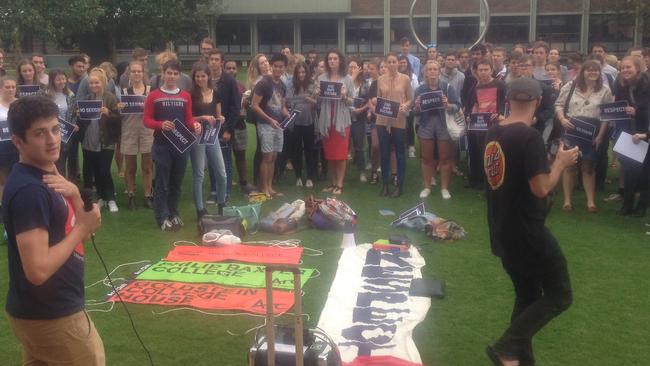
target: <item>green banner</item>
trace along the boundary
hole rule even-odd
[[[137,274],[137,280],[156,280],[195,283],[212,283],[236,287],[265,288],[265,266],[237,263],[216,263],[194,262],[171,262],[163,260],[148,267]],[[290,290],[294,289],[293,280],[293,274],[289,272],[273,272],[273,288]],[[301,288],[313,274],[314,269],[301,268]]]

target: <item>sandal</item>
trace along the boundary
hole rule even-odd
[[[323,189],[322,192],[331,192],[336,188],[338,187],[335,185],[329,185],[329,186]]]
[[[571,204],[566,204],[562,206],[562,210],[566,212],[572,212],[573,210],[573,208]]]
[[[588,212],[591,213],[598,213],[599,211],[599,209],[595,206],[588,206],[587,209]]]
[[[342,193],[342,187],[336,186],[335,187],[332,191],[332,194],[337,195],[341,195]]]

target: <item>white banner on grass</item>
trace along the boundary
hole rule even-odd
[[[422,365],[420,356],[412,337],[413,328],[424,319],[431,304],[431,299],[427,297],[409,296],[409,290],[413,279],[422,277],[420,270],[426,263],[415,247],[403,252],[373,250],[371,244],[364,244],[344,250],[339,261],[338,268],[318,324],[338,345],[343,362],[349,365],[369,365],[376,361],[390,357],[395,359],[394,365]]]

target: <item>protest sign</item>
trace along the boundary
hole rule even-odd
[[[491,119],[492,113],[472,113],[470,116],[470,123],[467,130],[476,131],[487,131],[490,119]]]
[[[17,86],[18,90],[18,97],[22,97],[39,94],[39,93],[41,89],[40,85],[19,85]]]
[[[68,122],[61,118],[58,118],[60,128],[61,138],[62,142],[67,143],[75,132],[76,125],[73,124]]]
[[[8,123],[8,121],[4,120],[6,121],[0,121],[0,141],[10,141],[11,139],[11,134],[10,129]]]
[[[286,118],[281,122],[280,121],[280,126],[282,129],[286,129],[288,127],[294,122],[297,117],[301,112],[300,110],[292,110],[289,116]]]
[[[444,107],[442,99],[443,95],[442,91],[437,90],[435,91],[428,92],[420,95],[420,111],[425,112],[436,109],[443,109]]]
[[[213,145],[217,144],[219,132],[221,127],[221,123],[217,122],[214,126],[207,122],[202,122],[202,131],[201,136],[198,143],[201,145]]]
[[[626,120],[630,119],[630,115],[627,114],[626,109],[628,105],[627,101],[616,101],[618,102],[607,103],[601,104],[601,114],[600,119],[603,121],[613,121]]]
[[[190,148],[192,144],[196,142],[197,138],[192,131],[191,131],[181,122],[177,118],[173,122],[175,126],[174,130],[163,130],[162,133],[165,138],[173,145],[176,150],[182,154]]]
[[[79,112],[79,118],[82,119],[88,120],[101,119],[101,109],[103,104],[103,100],[77,100],[77,105]]]
[[[341,92],[343,83],[339,82],[320,81],[320,98],[327,99],[341,99]]]
[[[398,115],[399,111],[400,103],[379,97],[378,96],[377,103],[375,109],[375,113],[378,115],[394,119],[396,119]]]
[[[121,115],[134,114],[143,114],[145,101],[145,96],[141,95],[122,95],[120,101],[126,105],[120,110]]]
[[[565,129],[564,136],[574,143],[580,143],[580,141],[584,141],[590,143],[593,141],[597,127],[593,124],[576,118],[570,117],[569,120],[572,125],[576,128],[572,129]]]

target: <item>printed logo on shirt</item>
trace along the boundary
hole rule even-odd
[[[500,145],[497,141],[490,141],[486,146],[484,154],[484,167],[487,180],[492,190],[496,190],[500,188],[503,183],[505,175],[505,157],[502,149]]]
[[[63,198],[67,209],[67,215],[65,227],[65,232],[66,236],[71,232],[76,223],[76,217],[75,212],[71,203],[67,198]],[[73,256],[79,260],[84,261],[84,249],[83,242],[77,244],[73,252]]]

